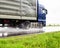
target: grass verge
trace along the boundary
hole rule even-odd
[[[0,38],[0,48],[60,48],[60,32],[52,32],[54,33],[50,33],[36,34],[30,35],[18,36],[8,37],[4,38]]]

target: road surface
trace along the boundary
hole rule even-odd
[[[36,33],[40,33],[44,32],[45,33],[49,32],[60,31],[60,27],[58,26],[54,27],[49,27],[39,28],[35,28],[23,29],[18,28],[6,27],[0,27],[0,37],[3,36],[8,36],[9,34],[9,36],[13,35],[17,35],[26,34]]]
[[[6,27],[0,27],[0,36],[5,36],[18,35],[25,34],[38,33],[43,32],[43,29],[41,28],[35,28],[23,29],[18,28]]]

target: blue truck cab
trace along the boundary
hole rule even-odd
[[[46,26],[46,19],[47,9],[44,9],[46,8],[42,5],[38,3],[37,6],[37,20],[40,24],[41,22],[43,26]]]

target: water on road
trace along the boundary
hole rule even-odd
[[[14,35],[19,34],[25,34],[36,33],[40,33],[44,32],[45,33],[49,32],[60,31],[60,27],[58,26],[54,26],[56,27],[47,27],[39,28],[35,28],[23,29],[18,28],[6,27],[0,27],[0,36],[6,36],[16,34]]]
[[[43,27],[43,29],[41,28],[35,28],[23,29],[16,28],[8,27],[0,27],[0,32],[19,32],[22,31],[20,32],[27,31],[36,32],[41,30],[42,32],[42,30],[46,32],[59,31],[60,31],[60,26],[54,26],[56,27],[52,26],[50,27]]]

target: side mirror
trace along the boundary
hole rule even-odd
[[[46,14],[48,14],[47,8],[46,10],[45,8]]]

